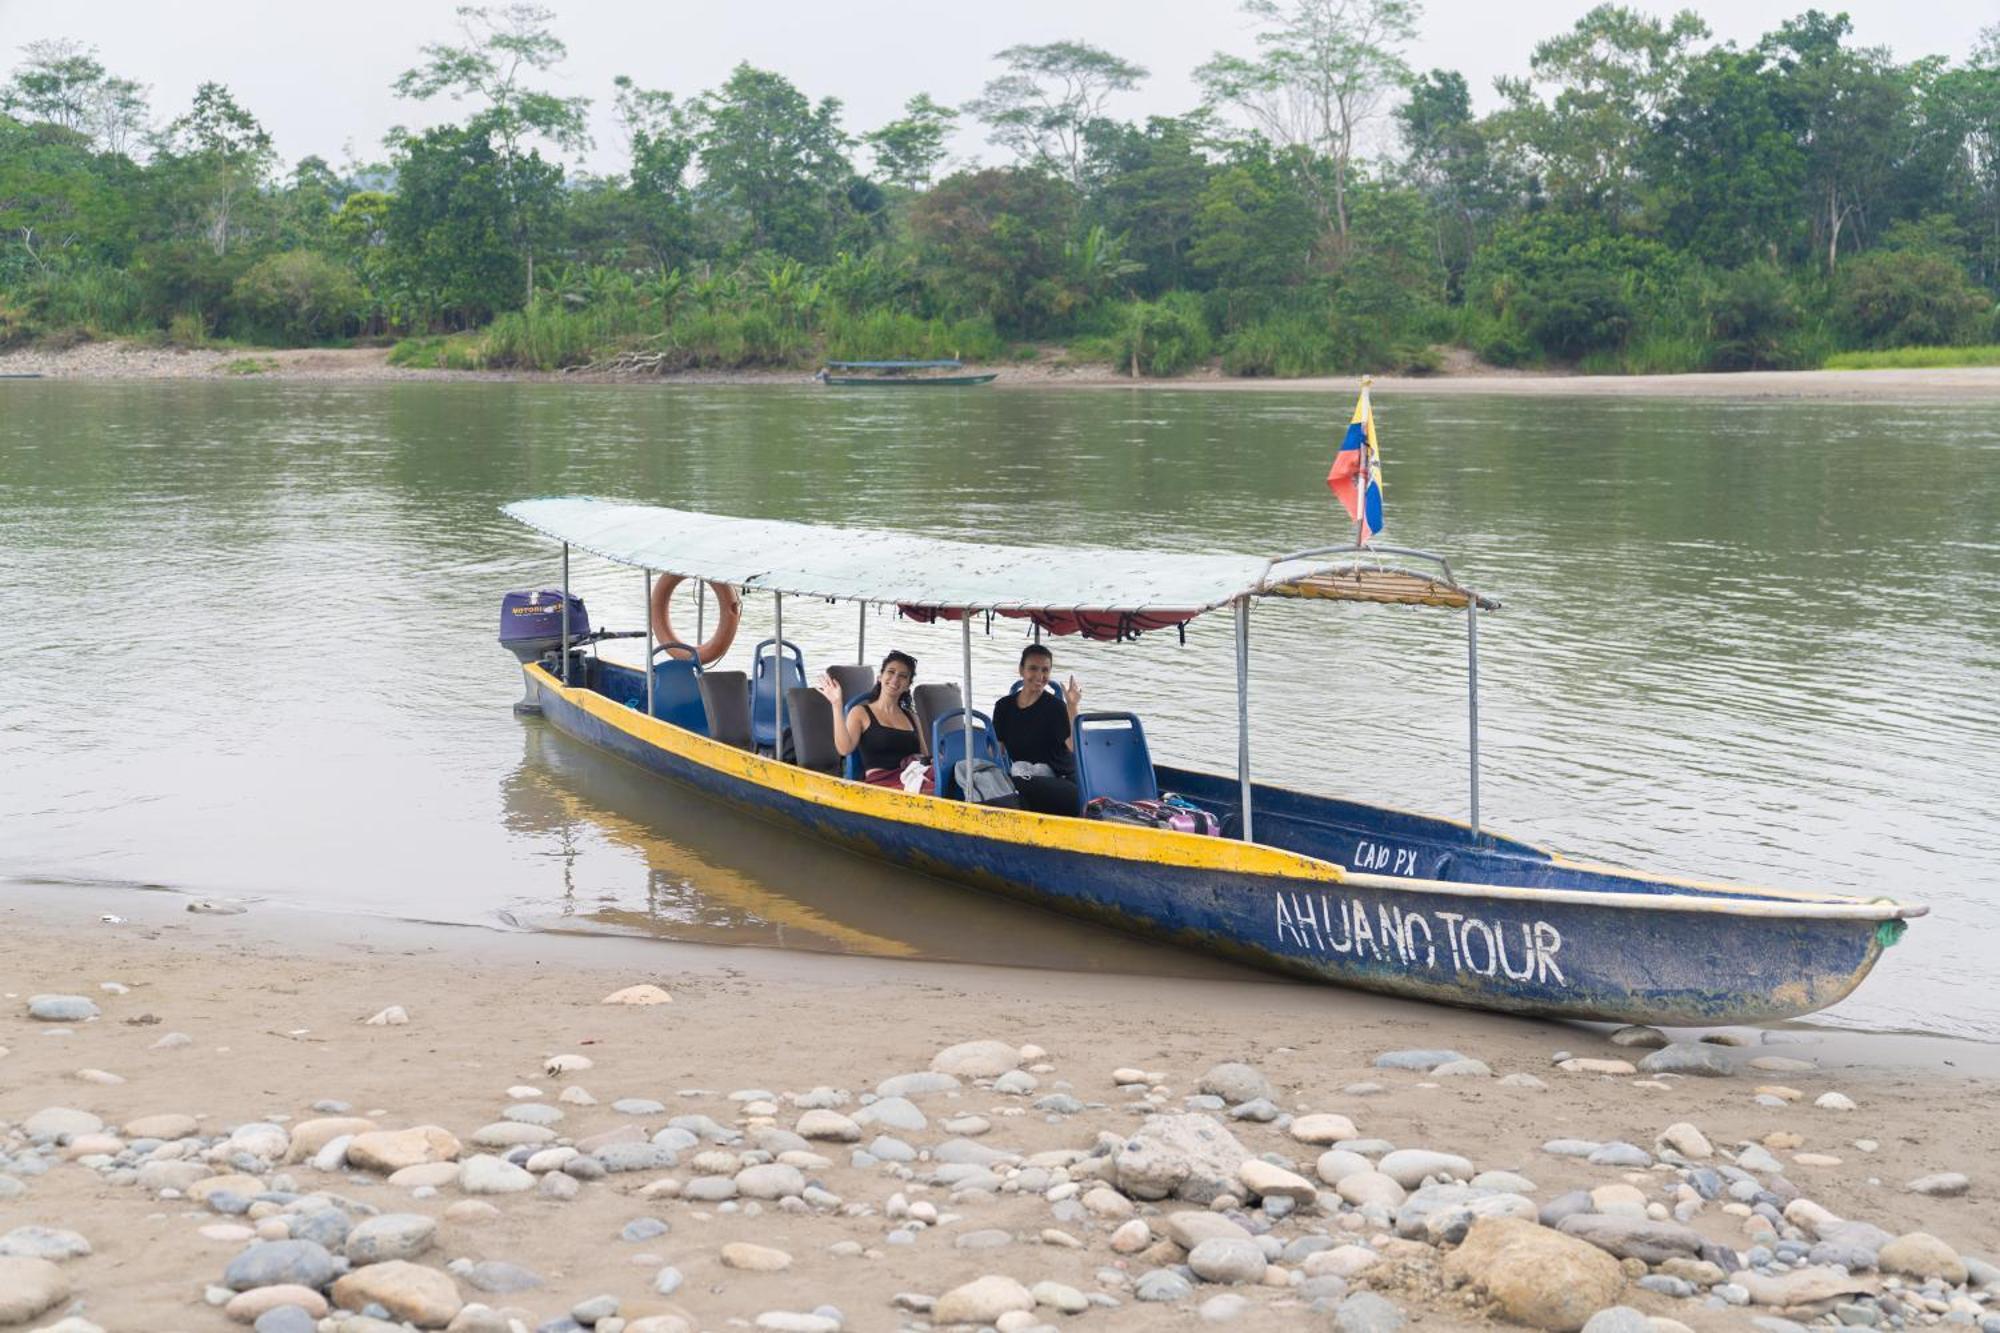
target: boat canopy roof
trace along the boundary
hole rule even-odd
[[[901,370],[959,368],[963,363],[955,359],[939,359],[935,360],[833,361],[824,363],[830,368],[845,369]]]
[[[1332,548],[1280,556],[1025,546],[961,542],[894,531],[723,516],[594,498],[525,499],[505,506],[503,512],[544,535],[624,565],[783,594],[897,605],[920,622],[985,611],[1033,619],[1049,632],[1114,640],[1177,624],[1246,596],[1279,596],[1378,603],[1493,608],[1499,604],[1455,582],[1442,558],[1399,548]],[[1391,562],[1392,555],[1436,565],[1434,573]]]

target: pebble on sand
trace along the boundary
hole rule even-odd
[[[1015,1279],[1004,1275],[987,1275],[945,1292],[933,1307],[931,1322],[938,1325],[957,1324],[994,1325],[1002,1315],[1015,1311],[1033,1311],[1036,1302],[1031,1292]]]
[[[672,1003],[671,995],[656,985],[645,983],[624,988],[607,995],[599,1003],[604,1005],[649,1006]]]
[[[1021,1064],[1019,1048],[1000,1041],[983,1040],[963,1043],[946,1048],[933,1058],[930,1067],[932,1072],[962,1078],[993,1078],[1016,1068]]]
[[[721,1260],[725,1267],[754,1272],[775,1272],[787,1270],[793,1262],[789,1254],[782,1250],[744,1242],[731,1242],[721,1248]]]
[[[1597,1247],[1523,1219],[1487,1218],[1474,1221],[1461,1246],[1445,1260],[1446,1272],[1483,1290],[1510,1320],[1533,1327],[1574,1333],[1597,1311],[1613,1303],[1625,1280],[1617,1260]]]
[[[364,1021],[365,1025],[376,1026],[400,1026],[409,1024],[410,1017],[406,1009],[399,1005],[392,1005],[381,1010]]]
[[[392,1316],[423,1328],[443,1328],[458,1314],[464,1303],[451,1276],[437,1270],[404,1261],[392,1261],[359,1268],[335,1280],[332,1290],[335,1302],[344,1308],[358,1310],[371,1303],[382,1305]]]
[[[69,995],[41,994],[31,996],[27,1003],[28,1014],[33,1019],[46,1022],[82,1022],[99,1017],[99,1007],[87,997]]]
[[[375,1131],[356,1135],[347,1148],[347,1162],[359,1169],[389,1174],[412,1165],[456,1160],[462,1150],[461,1142],[448,1131],[436,1125],[421,1125],[400,1131]]]
[[[56,1265],[42,1258],[0,1258],[0,1325],[22,1323],[66,1300],[70,1292],[68,1280]]]

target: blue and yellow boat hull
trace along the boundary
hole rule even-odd
[[[1825,1008],[1852,992],[1921,906],[1662,878],[1566,860],[1542,849],[1443,820],[1266,787],[1254,789],[1258,843],[966,804],[843,780],[709,740],[529,664],[528,690],[552,726],[710,798],[880,860],[1264,969],[1409,998],[1545,1017],[1693,1025],[1781,1020]],[[1227,816],[1235,810],[1233,781],[1162,768],[1160,782]]]

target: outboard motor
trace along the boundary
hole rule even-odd
[[[498,641],[524,664],[559,658],[564,638],[565,595],[560,589],[512,590],[502,597]],[[582,597],[570,593],[567,597],[568,636],[573,647],[591,636],[588,616]],[[531,684],[526,685],[523,699],[514,705],[516,714],[531,715],[540,712]]]

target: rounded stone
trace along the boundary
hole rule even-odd
[[[932,1072],[963,1079],[995,1078],[1018,1067],[1021,1062],[1018,1048],[999,1041],[983,1040],[961,1043],[947,1048],[934,1057],[930,1067]]]
[[[23,1323],[66,1300],[70,1291],[68,1280],[56,1265],[44,1259],[0,1257],[0,1325]]]
[[[347,1236],[344,1251],[350,1262],[356,1266],[399,1260],[413,1260],[431,1248],[437,1232],[436,1220],[421,1214],[385,1214],[367,1218],[353,1227]]]
[[[954,1288],[939,1297],[931,1313],[932,1324],[959,1324],[994,1325],[1003,1314],[1015,1311],[1033,1311],[1036,1302],[1030,1291],[1013,1278],[1002,1275],[987,1275]]]
[[[755,1272],[777,1272],[789,1269],[793,1258],[783,1250],[744,1242],[731,1242],[721,1248],[721,1261],[726,1267]]]
[[[329,1309],[324,1297],[314,1289],[298,1284],[281,1284],[252,1289],[238,1293],[225,1304],[224,1313],[236,1322],[254,1324],[269,1311],[294,1306],[314,1319],[323,1318]]]
[[[1214,1237],[1202,1241],[1189,1252],[1187,1262],[1190,1269],[1203,1281],[1235,1285],[1260,1282],[1269,1264],[1262,1251],[1253,1240],[1242,1240],[1226,1237]]]

